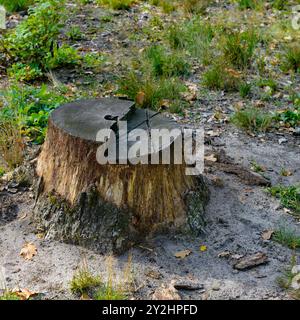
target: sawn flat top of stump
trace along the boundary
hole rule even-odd
[[[132,101],[115,98],[103,98],[95,100],[82,100],[62,105],[51,113],[51,117],[50,118],[54,125],[72,136],[91,141],[96,141],[97,132],[102,129],[110,129],[117,121],[108,119],[117,117],[121,120],[125,120],[128,115],[133,112],[135,103]]]

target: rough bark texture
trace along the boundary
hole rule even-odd
[[[45,232],[47,238],[54,238],[94,248],[101,251],[113,251],[120,252],[141,239],[162,230],[179,230],[188,226],[195,232],[199,231],[203,225],[203,210],[208,197],[208,192],[201,177],[186,176],[185,171],[185,165],[101,165],[96,161],[97,143],[72,136],[56,126],[50,118],[47,137],[37,164],[37,173],[41,180],[34,217],[37,223]]]

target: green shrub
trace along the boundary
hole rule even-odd
[[[272,123],[273,119],[273,117],[268,113],[263,112],[260,110],[256,108],[248,108],[244,110],[240,110],[234,113],[234,114],[231,118],[231,122],[237,126],[238,127],[250,132],[264,132],[268,129],[269,129]]]
[[[250,66],[254,52],[258,42],[258,37],[254,31],[250,30],[251,31],[246,31],[241,33],[239,32],[233,32],[225,36],[223,40],[221,48],[223,52],[225,60],[232,65],[240,69],[246,68]]]
[[[29,8],[35,1],[36,0],[0,0],[0,5],[2,5],[10,12],[15,12],[25,10]]]
[[[55,50],[62,25],[64,9],[64,1],[53,0],[49,0],[44,2],[40,2],[37,6],[29,10],[29,17],[18,24],[16,28],[8,32],[2,42],[2,47],[0,50],[6,54],[11,61],[31,66],[32,65],[36,65],[43,71],[47,69],[48,67],[49,56],[54,55],[54,51],[58,53],[59,49]]]
[[[24,81],[29,82],[34,80],[43,76],[43,73],[39,66],[35,64],[28,65],[20,63],[14,63],[8,70],[8,75],[12,78],[18,81]]]
[[[295,127],[299,125],[300,125],[300,109],[299,107],[297,108],[292,108],[285,110],[282,112],[277,112],[275,118],[277,121],[281,121],[290,126]]]
[[[78,41],[76,40],[81,40],[83,37],[83,35],[79,26],[72,26],[66,34],[69,39],[71,40]]]
[[[55,49],[54,48],[53,55],[49,54],[48,55],[45,63],[47,68],[50,69],[55,69],[61,67],[66,67],[75,66],[79,64],[81,60],[81,58],[76,49],[67,45],[63,45],[59,48]]]

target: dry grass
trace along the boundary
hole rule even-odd
[[[0,122],[0,155],[4,160],[9,169],[13,169],[22,164],[24,158],[24,154],[25,144],[19,127],[15,122],[4,120],[6,121]]]

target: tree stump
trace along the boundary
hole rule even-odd
[[[77,102],[64,105],[52,112],[50,117],[47,136],[38,160],[37,169],[39,180],[34,216],[34,220],[40,229],[46,234],[46,238],[52,238],[88,247],[103,252],[111,251],[119,253],[141,240],[158,232],[188,229],[198,233],[203,225],[203,212],[208,196],[208,191],[201,176],[186,176],[184,164],[111,164],[100,165],[95,158],[100,144],[96,140],[97,132],[103,128],[116,128],[116,123],[120,120],[128,120],[129,130],[136,127],[146,128],[149,113],[153,127],[175,127],[176,123],[155,112],[136,109],[133,102],[114,98],[104,98],[98,100]]]

